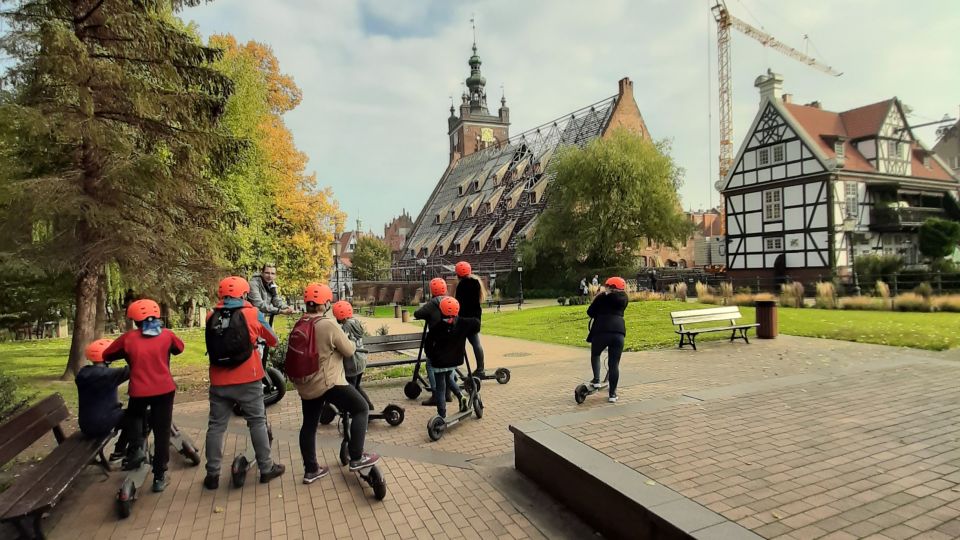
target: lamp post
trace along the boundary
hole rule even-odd
[[[340,251],[340,243],[338,238],[336,238],[337,234],[331,244],[331,252],[333,256],[334,268],[334,290],[335,300],[340,300],[340,295],[339,263]]]
[[[417,259],[416,264],[420,266],[420,270],[422,285],[423,298],[424,302],[428,301],[429,299],[426,282],[426,271],[427,259]]]
[[[523,297],[522,270],[523,272],[522,263],[522,258],[518,253],[517,258],[517,268],[519,275],[519,295],[518,310],[522,309]]]
[[[861,290],[855,266],[856,252],[854,244],[854,231],[856,227],[856,218],[846,218],[843,223],[844,229],[848,239],[848,246],[850,251],[849,260],[853,279],[854,291],[855,296],[861,296]]]

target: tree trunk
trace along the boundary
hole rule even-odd
[[[105,333],[105,327],[107,315],[106,310],[106,302],[107,294],[106,277],[105,272],[100,271],[98,277],[98,286],[96,302],[96,315],[94,333],[94,339],[100,339]]]
[[[60,380],[72,380],[84,363],[84,348],[94,339],[97,313],[97,306],[99,272],[81,271],[78,275],[76,285],[76,307],[73,333],[68,364]]]
[[[184,327],[194,327],[195,325],[196,304],[195,300],[191,298],[184,306]]]

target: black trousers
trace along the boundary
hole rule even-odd
[[[163,395],[144,397],[130,397],[128,404],[128,413],[130,417],[129,428],[131,433],[130,440],[134,448],[143,447],[144,440],[146,435],[143,431],[144,421],[145,419],[154,436],[153,470],[154,476],[161,475],[166,471],[169,458],[170,435],[175,391]],[[149,418],[147,411],[149,407]]]
[[[619,365],[624,345],[625,335],[614,333],[603,332],[591,335],[591,361],[594,378],[594,382],[599,382],[601,375],[601,364],[600,366],[601,354],[605,348],[608,352],[608,368],[609,396],[615,396],[619,378]]]
[[[357,390],[367,403],[369,410],[374,410],[375,408],[371,400],[365,391],[361,387],[361,381],[363,373],[362,372],[357,375],[352,377],[346,377],[347,381],[351,385]]]
[[[351,385],[335,386],[319,397],[311,400],[302,400],[303,423],[299,435],[299,440],[302,457],[304,462],[305,472],[316,472],[319,468],[316,453],[316,435],[320,414],[324,404],[328,402],[332,404],[340,411],[349,413],[351,418],[349,450],[350,460],[360,460],[362,456],[368,421],[369,408],[366,402],[357,390]]]

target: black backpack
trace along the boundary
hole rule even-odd
[[[229,309],[225,308],[216,308],[207,322],[205,333],[205,340],[211,366],[218,367],[232,368],[240,365],[249,359],[253,351],[253,345],[242,308]]]

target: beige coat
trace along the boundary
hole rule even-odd
[[[318,314],[307,314],[303,317],[315,319],[315,347],[318,352],[319,362],[319,370],[314,374],[301,378],[291,379],[302,399],[306,400],[315,399],[321,396],[334,386],[344,386],[348,384],[345,377],[343,359],[354,354],[355,346],[334,320]]]

